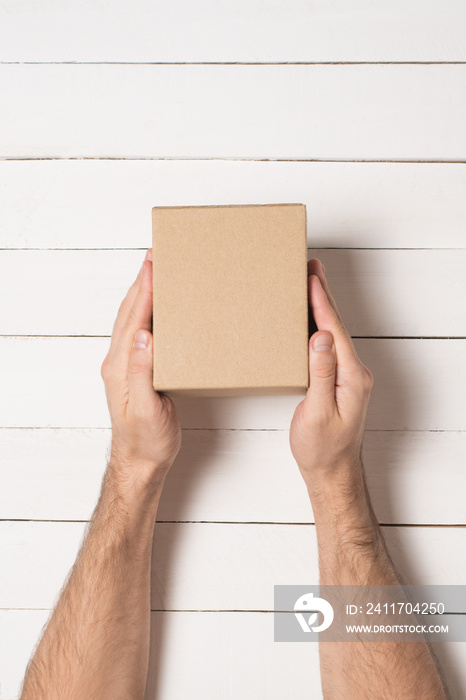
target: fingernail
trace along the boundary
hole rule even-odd
[[[323,263],[321,263],[322,270],[325,275],[325,265],[324,267]]]
[[[326,351],[331,350],[333,342],[332,337],[330,333],[322,333],[316,337],[313,342],[312,345],[314,351]]]
[[[142,330],[138,330],[135,336],[134,343],[134,348],[137,349],[146,349],[148,346],[148,336],[146,332]]]
[[[148,249],[146,252],[145,259],[145,261],[152,261],[152,249]]]

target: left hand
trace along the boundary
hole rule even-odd
[[[151,328],[152,308],[152,251],[148,250],[140,272],[121,305],[115,322],[109,351],[103,362],[101,372],[105,385],[112,426],[112,439],[110,465],[127,480],[135,477],[146,485],[157,475],[166,475],[181,446],[181,428],[174,404],[168,396],[153,389],[153,361]]]
[[[291,425],[289,437],[291,450],[310,491],[321,490],[325,482],[337,475],[344,473],[346,478],[352,475],[359,476],[362,466],[361,453],[366,417],[373,381],[372,374],[359,358],[351,338],[343,323],[327,283],[322,263],[317,259],[312,259],[308,262],[309,284],[309,303],[318,331],[311,336],[309,344],[310,385],[304,398],[296,408]]]

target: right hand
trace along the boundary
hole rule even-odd
[[[153,363],[151,323],[152,313],[152,252],[149,248],[137,278],[129,290],[121,305],[115,322],[109,351],[102,365],[102,376],[104,380],[112,427],[112,439],[110,465],[125,483],[139,482],[146,485],[163,479],[175,459],[181,445],[181,429],[173,401],[166,394],[155,391],[153,387]]]
[[[350,336],[344,326],[334,300],[329,291],[322,263],[317,259],[312,259],[308,262],[309,302],[318,330],[309,340],[310,385],[305,397],[296,408],[291,424],[289,437],[291,450],[309,489],[326,479],[342,471],[346,473],[361,466],[361,451],[367,411],[373,380],[371,372],[359,359]]]

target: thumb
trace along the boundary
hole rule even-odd
[[[156,393],[153,386],[152,334],[149,331],[140,329],[135,333],[134,340],[129,359],[128,374],[128,388],[130,401],[153,401]]]
[[[336,373],[336,357],[333,339],[333,335],[327,331],[318,331],[312,335],[309,345],[309,356],[310,382],[309,393],[312,400],[317,406],[332,408],[335,404],[335,397],[334,397]]]

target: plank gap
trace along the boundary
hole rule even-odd
[[[314,163],[336,163],[349,164],[353,163],[384,164],[412,164],[457,165],[466,164],[466,160],[458,159],[440,159],[436,160],[422,159],[379,159],[301,158],[273,157],[263,158],[256,157],[214,156],[210,157],[198,155],[194,156],[87,156],[80,155],[67,156],[0,156],[0,162],[57,161],[176,161],[183,162],[187,161],[244,162]]]
[[[0,61],[0,65],[32,65],[36,66],[47,65],[68,65],[75,66],[80,65],[143,66],[200,66],[204,65],[227,66],[294,66],[298,65],[311,66],[323,66],[384,65],[462,65],[466,65],[466,61],[429,61],[424,61]]]

